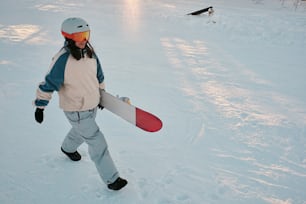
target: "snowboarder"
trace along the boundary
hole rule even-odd
[[[54,91],[57,91],[59,95],[59,103],[72,127],[66,136],[61,147],[61,151],[73,161],[78,161],[82,158],[76,149],[85,141],[88,145],[88,150],[90,157],[94,163],[102,180],[106,183],[109,189],[114,190],[119,190],[127,184],[126,180],[120,177],[109,152],[107,144],[103,135],[95,121],[96,114],[100,98],[100,89],[105,89],[103,72],[98,58],[93,48],[89,42],[90,30],[88,23],[84,20],[80,18],[68,18],[62,23],[61,32],[65,39],[64,47],[53,57],[50,69],[45,78],[44,82],[39,84],[36,94],[36,99],[34,103],[36,107],[35,118],[38,123],[42,123],[44,116],[44,109],[48,104]]]

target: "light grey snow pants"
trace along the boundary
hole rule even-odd
[[[88,150],[91,160],[94,162],[99,174],[102,179],[106,184],[112,183],[120,176],[109,153],[107,144],[105,139],[103,135],[95,121],[96,116],[97,108],[88,111],[74,112],[64,112],[69,121],[72,126],[71,130],[69,132],[65,138],[62,144],[62,148],[67,152],[75,152],[80,145],[85,141],[88,145]]]

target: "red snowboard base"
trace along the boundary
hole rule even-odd
[[[150,132],[154,132],[159,131],[162,127],[162,122],[159,118],[154,115],[143,110],[138,108],[136,108],[136,126],[146,131]]]

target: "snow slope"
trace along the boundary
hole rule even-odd
[[[306,28],[306,10],[303,1],[296,10],[292,1],[262,0],[205,1],[135,0],[84,0],[79,2],[71,0],[3,0],[0,10],[0,121],[1,126],[0,161],[0,204],[39,203],[118,203],[133,204],[137,203],[160,204],[241,203],[306,204],[306,199],[306,84],[305,80]],[[89,22],[92,29],[91,41],[101,59],[106,78],[107,90],[112,93],[130,97],[133,103],[158,115],[164,122],[164,128],[158,133],[147,133],[135,128],[105,110],[98,114],[97,120],[108,141],[111,153],[123,177],[129,179],[129,185],[120,192],[110,192],[101,181],[89,157],[85,143],[79,150],[83,157],[79,163],[70,162],[60,151],[60,145],[70,126],[59,107],[56,93],[46,109],[44,123],[40,125],[34,121],[34,108],[31,103],[35,97],[36,87],[47,71],[51,58],[64,43],[59,31],[62,20],[72,16],[81,16]],[[215,15],[188,16],[184,14],[212,5],[215,10]]]

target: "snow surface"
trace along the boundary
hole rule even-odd
[[[249,203],[306,204],[306,68],[306,3],[302,0],[296,10],[294,1],[284,0],[205,0],[201,1],[191,0],[85,0],[81,1],[65,0],[2,0],[0,10],[0,116],[1,132],[0,155],[0,204],[96,203],[155,204]],[[71,126],[58,106],[57,93],[45,111],[45,120],[42,125],[35,123],[32,102],[35,97],[35,90],[47,71],[53,55],[59,50],[63,43],[59,30],[63,19],[72,16],[83,17],[89,22],[92,30],[91,41],[101,59],[106,78],[107,90],[112,93],[130,97],[134,104],[158,115],[164,122],[163,130],[156,133],[143,132],[105,110],[98,114],[97,120],[106,137],[114,160],[123,177],[128,179],[129,185],[120,192],[110,192],[100,179],[95,168],[88,155],[86,144],[82,145],[79,150],[83,157],[80,162],[70,162],[60,151],[61,142]],[[211,18],[205,14],[198,16],[190,16],[185,14],[213,5],[215,13]]]

